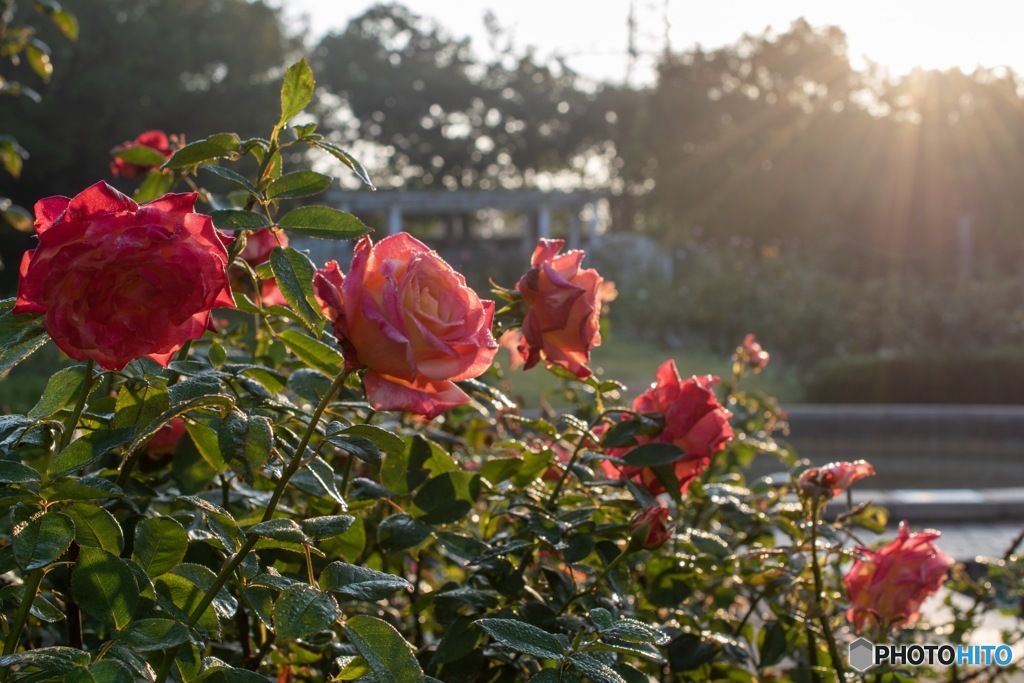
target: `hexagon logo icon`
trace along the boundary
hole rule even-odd
[[[849,656],[848,658],[850,666],[859,672],[865,671],[874,665],[874,644],[862,637],[850,643],[849,648]]]

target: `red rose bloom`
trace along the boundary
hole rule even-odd
[[[141,146],[147,147],[161,154],[166,158],[170,158],[172,151],[168,137],[163,131],[151,130],[140,134],[134,141],[127,141],[112,149],[113,153]],[[131,179],[143,176],[155,166],[131,163],[117,157],[111,163],[110,170],[113,175]]]
[[[633,412],[661,415],[665,428],[655,437],[639,435],[635,438],[639,445],[651,442],[675,444],[686,453],[671,465],[680,484],[680,492],[685,494],[691,482],[705,470],[712,455],[722,450],[734,433],[728,423],[731,413],[720,405],[712,390],[719,378],[710,376],[681,379],[674,362],[670,359],[658,368],[654,385],[634,400],[632,407]],[[607,474],[631,479],[654,495],[664,492],[664,487],[651,468],[625,465],[621,469],[605,459],[601,464]],[[628,452],[629,448],[608,450],[611,455],[620,456]]]
[[[101,181],[71,199],[59,196],[42,199],[35,206],[38,247],[24,255],[20,270],[19,291],[14,313],[45,313],[44,326],[59,348],[75,360],[95,360],[104,369],[121,370],[128,362],[146,356],[165,366],[187,340],[198,339],[209,326],[212,308],[234,306],[227,275],[227,252],[208,216],[193,212],[196,193],[170,194],[142,206]]]
[[[145,453],[153,460],[160,460],[173,454],[176,450],[179,442],[186,433],[186,427],[183,418],[177,417],[162,427],[145,445]]]
[[[835,497],[855,482],[863,478],[877,474],[872,465],[863,460],[852,462],[835,462],[819,467],[813,467],[806,470],[801,474],[798,482],[801,489],[810,496],[825,496],[829,498]]]
[[[327,318],[331,320],[349,369],[368,368],[363,378],[368,399],[376,410],[403,410],[431,417],[470,400],[453,382],[477,377],[488,368],[498,348],[490,332],[494,310],[493,301],[483,301],[465,285],[465,280],[436,253],[405,232],[389,236],[375,244],[366,236],[357,243],[349,274],[344,277],[334,260],[314,274],[314,291]]]
[[[520,331],[513,330],[503,335],[502,343],[511,350],[513,368],[524,366],[528,370],[543,358],[548,366],[558,365],[584,380],[593,373],[586,364],[590,359],[590,350],[600,344],[599,321],[603,300],[614,298],[614,288],[603,286],[604,281],[594,269],[580,269],[585,252],[576,250],[559,255],[565,240],[542,239],[533,254],[530,268],[516,286],[528,308]]]
[[[856,560],[843,580],[851,606],[846,616],[860,634],[866,625],[883,632],[919,619],[922,602],[939,590],[946,578],[948,571],[956,562],[948,555],[938,550],[932,541],[940,537],[940,533],[933,530],[911,533],[906,522],[901,522],[896,540],[876,550],[857,548],[864,557]]]

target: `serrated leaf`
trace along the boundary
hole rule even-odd
[[[363,165],[350,154],[332,143],[322,140],[317,140],[309,142],[326,151],[351,169],[360,180],[366,185],[372,189],[376,189],[371,181],[367,172]]]
[[[287,348],[306,364],[328,376],[334,377],[339,374],[344,364],[344,359],[340,353],[328,345],[298,331],[289,329],[281,332],[279,336]]]
[[[118,556],[124,548],[124,541],[122,529],[118,521],[111,513],[101,506],[79,502],[65,505],[61,510],[72,519],[75,527],[75,540],[81,546],[100,548]]]
[[[183,623],[169,619],[160,618],[134,620],[127,629],[117,632],[114,637],[115,641],[124,647],[138,651],[154,651],[166,649],[180,645],[189,639],[188,629]]]
[[[188,546],[188,536],[183,526],[172,517],[165,516],[144,519],[136,526],[134,547],[132,557],[145,571],[150,577],[156,577],[169,571],[180,564],[184,559]]]
[[[351,618],[345,623],[345,631],[353,645],[369,666],[376,677],[378,683],[422,683],[425,679],[422,669],[414,654],[414,650],[395,628],[386,622],[370,616],[359,615]]]
[[[340,562],[333,562],[323,569],[319,579],[321,589],[349,596],[358,599],[374,601],[383,599],[400,590],[412,590],[413,586],[405,578],[367,568]]]
[[[672,444],[656,443],[647,443],[632,449],[620,458],[629,465],[637,467],[655,467],[673,463],[685,455],[685,451]]]
[[[266,216],[255,212],[236,209],[229,209],[225,210],[216,210],[211,213],[214,226],[219,229],[226,230],[254,230],[270,228],[272,224]]]
[[[58,559],[67,549],[75,536],[75,526],[70,517],[59,512],[47,512],[36,516],[23,523],[14,523],[11,542],[16,563],[23,570],[28,571],[45,567]]]
[[[114,157],[125,161],[131,164],[143,166],[160,166],[168,159],[162,153],[151,147],[145,145],[137,144],[129,147],[111,152]]]
[[[89,500],[113,498],[124,498],[124,491],[111,481],[97,477],[83,477],[79,479],[61,479],[53,482],[41,492],[44,498],[49,501],[70,500]]]
[[[135,679],[127,665],[117,660],[109,659],[97,661],[86,668],[79,668],[65,674],[62,683],[134,683]]]
[[[528,623],[512,619],[487,618],[478,620],[474,623],[484,630],[500,643],[519,652],[546,659],[559,659],[563,657],[568,647],[568,640],[560,634],[552,634]]]
[[[43,319],[41,315],[29,314],[15,314],[10,311],[14,307],[15,298],[0,301],[0,375],[18,364],[44,345],[49,339],[43,326]]]
[[[270,420],[264,416],[250,415],[234,410],[221,423],[218,429],[218,443],[221,455],[233,470],[248,482],[252,482],[269,458],[273,445],[273,434]]]
[[[415,495],[413,502],[420,512],[417,518],[429,524],[442,524],[454,522],[468,514],[480,493],[480,476],[475,473],[458,471],[460,472],[446,472],[427,481]]]
[[[179,500],[184,501],[204,511],[206,515],[208,524],[216,536],[220,538],[229,552],[233,552],[241,546],[243,535],[233,517],[224,509],[204,499],[194,496],[180,496]]]
[[[233,133],[219,133],[204,139],[193,142],[179,149],[165,162],[164,167],[174,169],[188,167],[212,159],[226,157],[238,151],[240,146],[239,138]]]
[[[333,467],[318,456],[315,456],[308,461],[305,467],[331,498],[338,503],[343,511],[349,509],[337,486],[336,477]]]
[[[52,375],[48,381],[41,397],[34,407],[27,413],[28,417],[35,419],[50,417],[77,399],[81,393],[83,383],[86,379],[86,365],[78,364],[73,366],[59,370]]]
[[[277,200],[299,198],[318,194],[329,188],[333,179],[329,176],[308,170],[304,170],[285,174],[271,183],[267,190],[267,198]]]
[[[306,236],[324,239],[347,240],[356,239],[370,232],[370,228],[365,225],[353,215],[332,207],[322,206],[305,206],[292,210],[277,222],[280,227],[295,233]]]
[[[91,432],[75,440],[66,448],[58,453],[50,464],[48,474],[50,478],[57,478],[70,474],[91,464],[108,453],[112,450],[127,444],[135,437],[137,430],[135,426],[129,427]]]
[[[313,293],[312,284],[315,268],[309,258],[292,248],[278,246],[272,251],[270,259],[272,270],[282,294],[291,308],[314,335],[318,336],[322,333],[325,323],[322,313]]]
[[[39,473],[33,468],[18,462],[7,460],[0,460],[0,483],[26,483],[39,482],[41,478]]]
[[[153,380],[142,386],[133,383],[126,383],[118,393],[113,424],[117,428],[124,428],[139,424],[147,424],[156,419],[170,407],[169,391],[165,383],[159,380]]]
[[[33,666],[50,673],[67,673],[77,667],[86,665],[89,661],[89,654],[76,648],[56,646],[35,649],[6,655],[0,657],[0,667],[20,666],[25,667]]]
[[[273,620],[276,634],[279,639],[288,640],[297,638],[329,628],[341,613],[333,596],[302,583],[297,583],[287,588],[274,605]]]
[[[351,527],[354,522],[354,517],[350,515],[332,515],[309,518],[301,521],[301,525],[304,531],[315,540],[322,540],[335,537],[344,533]]]
[[[125,628],[130,622],[140,596],[139,588],[132,571],[123,560],[112,554],[96,548],[82,547],[72,577],[71,586],[74,597],[82,610],[94,618],[119,630]]]
[[[247,529],[247,533],[263,537],[292,543],[311,544],[312,540],[293,519],[277,518],[253,525]]]
[[[277,125],[278,129],[282,128],[289,120],[301,112],[311,101],[315,84],[313,73],[307,61],[303,58],[288,68],[283,79],[280,96],[281,104],[281,116]]]
[[[142,204],[150,202],[163,196],[170,191],[175,182],[175,178],[173,174],[165,173],[158,168],[149,171],[142,183],[133,195],[133,199],[138,203]]]
[[[628,683],[620,675],[611,668],[593,656],[583,653],[576,653],[569,656],[569,660],[577,671],[594,683]]]
[[[202,169],[228,181],[253,195],[258,194],[258,191],[249,179],[233,170],[222,166],[210,165],[202,167]],[[217,224],[216,217],[213,224]]]
[[[267,683],[267,678],[257,673],[243,669],[234,668],[227,666],[214,666],[203,671],[192,683]]]
[[[378,542],[384,552],[396,552],[417,545],[427,539],[430,534],[430,527],[414,519],[407,514],[401,513],[389,517],[382,521],[378,527]]]

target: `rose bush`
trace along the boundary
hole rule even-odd
[[[227,276],[227,252],[209,217],[195,212],[196,193],[170,195],[141,206],[102,181],[73,197],[50,197],[37,202],[35,226],[40,245],[25,254],[21,264],[21,279],[14,313],[45,313],[45,328],[60,349],[74,359],[96,361],[104,369],[119,370],[132,360],[148,357],[166,366],[172,356],[188,341],[199,338],[209,327],[212,308],[234,306]]]
[[[40,247],[25,257],[19,299],[0,302],[0,374],[19,364],[52,339],[78,362],[57,367],[37,403],[22,414],[0,414],[0,611],[3,625],[0,682],[82,681],[503,683],[826,682],[851,680],[844,649],[860,630],[885,631],[886,642],[971,641],[991,604],[1013,619],[1003,635],[1011,643],[1024,636],[1019,617],[1024,564],[1014,548],[968,572],[956,564],[944,586],[949,619],[922,605],[942,584],[953,561],[935,547],[936,533],[901,531],[872,549],[861,534],[886,532],[886,510],[867,503],[825,513],[826,501],[871,469],[861,461],[811,469],[775,437],[786,429],[784,414],[773,399],[740,384],[763,354],[742,343],[733,358],[734,378],[718,385],[711,375],[682,380],[672,360],[658,367],[655,384],[629,401],[628,387],[584,371],[598,324],[600,277],[581,268],[582,252],[558,255],[560,245],[542,243],[519,291],[495,287],[507,304],[497,311],[429,248],[404,233],[372,242],[359,219],[329,206],[293,203],[328,187],[332,179],[313,170],[282,168],[303,147],[324,151],[367,179],[359,163],[308,124],[290,124],[314,95],[313,75],[303,60],[285,72],[280,116],[266,139],[220,134],[185,145],[141,181],[135,197],[184,183],[199,187],[203,213],[193,212],[196,195],[172,194],[142,206],[101,183],[73,199],[51,198],[39,204]],[[571,404],[528,414],[502,393],[493,333],[519,326],[537,331],[528,351],[570,387]],[[360,239],[346,274],[337,263],[316,264],[297,247],[305,238]],[[881,665],[869,677],[887,683],[937,678],[935,670]],[[1017,674],[1017,664],[1004,670],[970,665],[942,673],[958,683]],[[257,300],[255,285],[273,278],[286,307]],[[758,477],[747,466],[765,458],[788,476]],[[221,196],[200,185],[213,175],[239,189]],[[210,225],[236,236],[226,246]]]
[[[364,237],[356,246],[349,274],[345,277],[334,260],[315,273],[314,290],[344,350],[348,369],[368,368],[363,377],[369,401],[376,410],[404,410],[432,418],[453,407],[469,402],[469,397],[454,382],[478,377],[489,367],[498,348],[491,331],[495,303],[481,299],[465,285],[465,278],[454,270],[436,253],[405,232],[387,237],[376,244]]]

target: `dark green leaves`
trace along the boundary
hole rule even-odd
[[[318,194],[328,188],[332,182],[332,177],[311,171],[305,170],[285,174],[271,183],[267,190],[267,198],[275,200],[299,198]]]
[[[115,429],[91,432],[74,441],[54,458],[50,465],[48,474],[52,479],[69,474],[87,466],[117,447],[123,446],[132,440],[136,433],[136,427],[125,427]]]
[[[75,538],[80,546],[100,548],[114,554],[120,554],[124,546],[123,532],[116,518],[104,508],[93,504],[81,503],[72,503],[64,506],[63,510],[72,520],[76,529]]]
[[[288,329],[280,333],[280,338],[285,344],[297,357],[308,365],[328,376],[335,377],[341,370],[345,360],[340,353],[326,344],[297,331]]]
[[[430,524],[442,524],[457,521],[469,512],[480,493],[480,476],[474,473],[455,471],[444,473],[427,481],[414,497],[414,503],[420,512],[419,519]]]
[[[164,155],[155,149],[144,145],[134,145],[123,149],[112,152],[113,156],[128,163],[143,166],[161,166],[167,159]]]
[[[288,304],[310,331],[318,336],[322,333],[325,322],[312,290],[312,283],[315,267],[308,257],[290,247],[276,247],[271,254],[270,260],[272,269],[278,285]]]
[[[269,457],[273,443],[272,429],[269,419],[263,416],[249,415],[236,410],[230,413],[220,424],[218,431],[218,443],[222,457],[232,468],[237,473],[251,483]]]
[[[327,239],[354,239],[369,233],[370,229],[357,218],[350,214],[331,207],[323,206],[307,206],[292,210],[277,222],[280,227],[295,233],[311,237]]]
[[[75,526],[71,518],[59,512],[48,512],[36,516],[26,522],[14,524],[12,543],[15,561],[20,568],[27,571],[44,567],[57,560],[67,549],[75,535]]]
[[[313,72],[304,58],[288,68],[283,79],[280,97],[281,101],[281,116],[275,130],[283,128],[287,121],[301,112],[311,101],[315,85]]]
[[[521,621],[510,619],[487,618],[477,620],[475,623],[489,634],[497,641],[506,646],[523,653],[546,659],[557,659],[564,656],[569,644],[566,638],[561,635],[549,633],[535,626]]]
[[[262,214],[250,211],[238,210],[217,210],[212,212],[211,216],[215,227],[226,230],[251,230],[262,229],[271,227],[270,221]]]
[[[634,448],[620,458],[629,465],[639,467],[652,467],[670,464],[674,462],[685,455],[685,451],[674,445],[661,443],[649,443]]]
[[[276,602],[273,611],[273,620],[278,638],[286,640],[297,638],[329,628],[340,615],[340,611],[334,598],[329,594],[302,583],[298,583],[289,587]]]
[[[315,146],[325,150],[352,170],[359,179],[366,185],[375,190],[375,188],[366,171],[360,162],[347,152],[332,143],[322,140],[310,141]]]
[[[417,545],[430,536],[430,530],[428,526],[403,513],[390,516],[381,523],[378,528],[378,541],[385,552],[396,552]]]
[[[324,568],[319,580],[320,586],[323,590],[337,593],[358,599],[374,601],[383,599],[400,590],[412,590],[412,584],[400,577],[371,569],[339,562],[334,562]]]
[[[369,666],[376,677],[377,683],[421,683],[424,679],[423,671],[414,655],[414,650],[390,624],[373,617],[360,615],[348,619],[345,625],[345,631],[353,645]]]
[[[115,641],[124,647],[138,651],[157,651],[180,645],[188,640],[189,635],[187,627],[182,623],[169,619],[159,618],[141,619],[132,622],[129,628],[115,634]]]
[[[238,136],[233,133],[220,133],[189,144],[176,151],[171,158],[167,160],[164,166],[173,169],[188,167],[208,160],[230,156],[239,151],[240,143]]]
[[[18,462],[7,460],[0,460],[0,483],[27,483],[40,481],[40,474],[33,468]]]
[[[7,299],[0,302],[0,375],[19,363],[45,344],[48,339],[42,323],[42,315],[16,314],[11,313],[15,299]]]
[[[123,560],[112,554],[100,549],[83,547],[72,575],[72,590],[75,598],[82,610],[92,617],[120,630],[128,626],[140,596],[138,585],[132,571]]]

